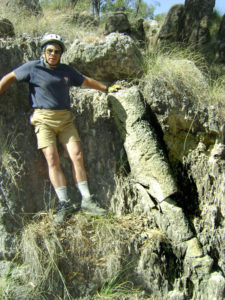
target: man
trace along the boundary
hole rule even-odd
[[[106,213],[105,209],[99,207],[93,200],[89,191],[86,173],[84,166],[83,157],[80,145],[80,139],[77,131],[73,123],[74,119],[70,111],[70,105],[69,90],[71,86],[83,86],[105,92],[108,91],[107,87],[103,84],[95,80],[81,74],[70,66],[60,63],[61,54],[65,51],[65,46],[61,36],[54,34],[47,34],[42,37],[41,44],[42,52],[40,60],[31,61],[19,67],[2,78],[0,82],[0,94],[7,90],[13,82],[18,81],[28,82],[30,89],[30,97],[31,105],[34,109],[34,113],[31,117],[31,124],[34,125],[37,138],[38,148],[42,150],[47,162],[50,180],[54,188],[58,198],[58,207],[56,211],[55,219],[56,223],[61,223],[64,219],[71,207],[70,199],[68,199],[66,181],[65,177],[60,166],[60,161],[56,143],[56,137],[58,137],[59,141],[67,152],[71,160],[74,181],[82,196],[81,208],[97,215],[102,215]],[[118,87],[112,90],[116,91]]]

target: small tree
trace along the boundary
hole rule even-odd
[[[91,3],[93,16],[98,17],[100,16],[101,7],[104,1],[105,0],[91,0]]]
[[[140,17],[145,19],[150,18],[153,16],[155,7],[151,3],[150,5],[146,3],[142,0],[105,0],[103,5],[102,6],[102,12],[110,12],[117,11],[120,7],[124,8],[129,17],[134,18]]]

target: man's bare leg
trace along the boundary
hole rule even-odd
[[[87,181],[87,177],[85,167],[84,168],[83,154],[81,150],[80,142],[78,142],[74,141],[67,144],[63,144],[64,148],[67,152],[71,160],[72,164],[72,172],[74,181],[76,184],[80,182]]]
[[[107,212],[105,210],[97,206],[97,204],[92,201],[88,186],[86,171],[84,166],[83,155],[82,150],[81,152],[80,142],[70,142],[72,143],[64,144],[65,151],[66,150],[67,151],[72,163],[72,169],[74,181],[81,194],[82,198],[82,203],[81,205],[82,209],[87,210],[95,214],[100,215],[104,214]]]
[[[60,165],[60,161],[58,151],[56,145],[52,145],[42,149],[48,165],[49,175],[50,180],[54,188],[59,200],[58,207],[56,211],[56,213],[54,217],[54,221],[56,225],[60,225],[65,219],[66,215],[71,211],[72,213],[73,208],[68,198],[67,191],[66,180],[63,172]]]
[[[60,161],[58,151],[56,145],[52,145],[42,149],[48,165],[49,177],[52,184],[55,189],[60,188],[58,187],[66,186],[66,180],[61,168],[60,163]]]
[[[66,180],[60,165],[60,161],[58,151],[56,145],[52,145],[42,149],[48,165],[49,177],[52,184],[58,197],[60,203],[61,202],[67,202],[69,201],[67,193]]]
[[[75,141],[70,143],[63,145],[69,156],[71,160],[72,164],[72,172],[74,181],[80,193],[81,193],[82,199],[86,198],[86,199],[91,197],[88,185],[86,171],[84,166],[83,155],[80,144],[81,143]]]

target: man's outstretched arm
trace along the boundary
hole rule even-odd
[[[0,81],[0,94],[1,94],[7,90],[8,90],[8,89],[11,85],[11,84],[17,80],[16,76],[15,76],[14,72],[11,72],[9,73],[3,77]]]
[[[104,92],[108,92],[111,93],[116,92],[121,89],[124,89],[124,87],[117,84],[112,85],[114,86],[108,87],[100,82],[88,77],[85,77],[83,84],[83,86],[85,86],[94,89],[99,90]]]
[[[94,89],[105,92],[107,91],[107,86],[101,83],[100,82],[88,77],[85,77],[83,84],[83,86],[84,86]]]

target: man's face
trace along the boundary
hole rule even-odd
[[[43,50],[42,55],[45,59],[46,64],[53,68],[56,67],[59,62],[62,52],[60,46],[54,45],[48,45],[44,51]]]

